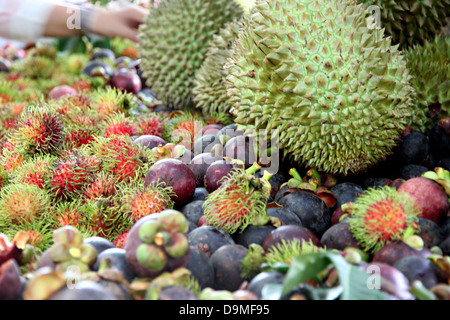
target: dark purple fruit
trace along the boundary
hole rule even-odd
[[[450,217],[447,217],[444,221],[441,226],[440,225],[443,234],[443,238],[447,238],[445,237],[450,236]]]
[[[212,287],[214,283],[214,279],[215,273],[209,257],[208,255],[196,246],[190,246],[190,257],[186,267],[191,273],[191,274],[198,282],[201,288]]]
[[[142,89],[142,83],[140,78],[134,69],[121,68],[113,72],[111,79],[111,85],[116,88],[122,90],[120,91],[136,94]]]
[[[363,183],[363,188],[365,189],[381,187],[388,186],[392,183],[392,180],[387,178],[373,177],[368,177],[370,178],[366,178]]]
[[[270,217],[278,218],[279,219],[286,225],[297,225],[302,226],[302,223],[300,217],[293,212],[285,208],[279,207],[272,207],[267,209],[267,212]]]
[[[430,146],[430,150],[431,154],[435,156],[437,160],[438,159],[444,159],[450,157],[450,138],[445,129],[439,125],[439,121],[436,121],[430,130],[428,137]]]
[[[269,182],[271,186],[271,191],[270,196],[268,200],[268,202],[273,202],[275,199],[276,195],[280,189],[283,184],[287,181],[284,175],[279,172],[277,172],[270,178]],[[263,176],[264,172],[262,171],[258,171],[255,175],[255,176],[260,178]]]
[[[233,291],[238,290],[244,281],[244,279],[241,275],[241,266],[242,260],[247,255],[248,249],[241,245],[235,244],[227,244],[219,248],[211,255],[210,259],[215,272],[215,278],[213,288],[217,290],[224,290]]]
[[[152,149],[159,146],[163,146],[167,144],[167,142],[162,138],[158,136],[154,135],[143,135],[134,140],[135,143],[140,144],[144,147],[149,148],[147,149]]]
[[[444,239],[442,230],[439,225],[438,225],[434,222],[428,219],[419,217],[418,221],[419,227],[420,232],[418,234],[423,240],[424,241],[424,245],[428,248],[439,245],[442,241]]]
[[[86,238],[82,241],[86,244],[89,244],[93,246],[96,250],[98,255],[99,254],[105,250],[113,248],[115,248],[115,246],[112,242],[105,238],[97,236],[94,236]]]
[[[404,166],[399,169],[397,174],[398,178],[406,180],[416,177],[420,177],[424,173],[430,170],[426,167],[421,165],[413,164],[409,164]]]
[[[194,173],[196,183],[196,187],[204,187],[204,179],[206,172],[210,165],[216,161],[223,160],[221,156],[215,154],[209,153],[202,153],[195,156],[188,165],[188,168]]]
[[[343,204],[349,202],[354,202],[355,200],[364,190],[361,186],[355,183],[349,182],[344,182],[338,184],[331,188],[330,187],[330,191],[334,194],[337,199],[337,201],[335,205],[331,210],[333,211],[339,207]]]
[[[284,274],[276,271],[265,271],[260,273],[251,279],[247,288],[247,290],[248,290],[256,295],[261,298],[262,296],[262,291],[264,287],[265,286],[269,284],[282,284],[284,280]]]
[[[312,193],[305,191],[298,191],[287,194],[278,203],[285,208],[295,213],[300,218],[302,225],[310,230],[319,237],[323,234],[330,225],[331,219],[331,214],[330,210],[324,201],[319,197]]]
[[[395,240],[388,243],[375,253],[373,257],[372,262],[379,262],[391,265],[393,265],[399,260],[405,257],[410,256],[417,256],[426,258],[431,255],[431,251],[424,247],[422,250],[417,250],[409,246],[400,240]]]
[[[186,218],[189,222],[189,227],[190,225],[189,231],[191,231],[194,229],[198,226],[199,219],[203,216],[203,205],[204,201],[202,200],[196,200],[190,202],[184,206],[181,210],[181,211]]]
[[[98,70],[102,69],[102,73],[108,77],[112,77],[113,72],[111,68],[106,62],[98,60],[95,60],[88,62],[84,68],[83,67],[82,73],[88,76],[94,76],[93,72],[98,72]]]
[[[427,166],[427,161],[429,161],[430,151],[430,146],[428,138],[424,133],[414,130],[413,129],[410,133],[402,137],[400,142],[394,150],[394,155],[397,161],[400,166],[404,166],[410,164],[420,165]]]
[[[125,56],[120,56],[122,57],[119,57],[114,60],[114,64],[116,68],[129,68],[133,66],[135,62],[134,60],[129,57]]]
[[[410,291],[410,284],[407,278],[399,270],[388,264],[377,262],[373,262],[368,264],[360,264],[359,267],[369,275],[366,285],[375,290],[378,289],[388,294],[390,299],[399,300],[413,300],[414,298]]]
[[[0,265],[0,300],[14,300],[18,298],[22,288],[21,281],[21,274],[18,263],[15,260],[11,259]]]
[[[209,193],[210,193],[218,189],[221,184],[220,180],[225,176],[229,174],[229,172],[233,169],[234,165],[230,162],[226,160],[219,160],[212,163],[207,169],[204,176],[204,186]]]
[[[255,226],[257,225],[251,225],[247,227],[241,232],[237,232],[233,234],[233,238],[236,244],[240,244],[247,248],[248,248],[250,244],[255,244],[262,245],[265,239],[269,233],[276,229],[271,225]]]
[[[103,48],[97,48],[93,54],[92,53],[91,60],[107,59],[113,61],[117,58],[116,57],[114,53],[111,49]]]
[[[212,226],[208,226],[204,225],[197,228],[188,233],[189,245],[197,247],[204,252],[209,256],[210,256],[219,248],[224,245],[231,244],[235,243],[230,234],[222,229]]]
[[[100,284],[96,282],[88,280],[82,280],[73,287],[66,287],[57,292],[51,296],[48,300],[117,300],[117,298],[104,287]]]
[[[214,146],[221,143],[217,136],[212,134],[203,134],[198,138],[194,141],[193,150],[194,155],[197,155],[203,153],[209,153],[213,151]]]
[[[420,280],[425,287],[429,289],[437,284],[445,281],[441,271],[439,269],[431,260],[426,258],[414,256],[409,256],[401,259],[396,262],[393,266],[404,274],[411,284],[414,280]]]
[[[321,242],[323,246],[329,249],[343,250],[348,247],[354,247],[363,250],[363,249],[358,243],[349,229],[349,224],[344,222],[336,224],[331,227],[323,234],[321,238]]]
[[[130,292],[127,286],[123,283],[118,281],[114,281],[105,279],[101,279],[96,282],[99,284],[108,292],[113,295],[116,300],[134,300],[134,297]]]
[[[444,255],[449,256],[450,256],[450,236],[447,236],[439,245]]]
[[[244,133],[243,131],[237,129],[237,125],[233,123],[222,128],[221,128],[217,134],[219,136],[227,136],[228,138],[232,138],[241,135],[245,134]]]
[[[67,85],[60,85],[55,87],[49,92],[48,97],[49,100],[57,100],[63,97],[72,96],[77,96],[78,94],[77,90]]]
[[[121,248],[110,248],[103,251],[98,255],[96,263],[94,264],[92,268],[94,271],[98,271],[100,264],[103,260],[107,260],[109,268],[117,270],[121,273],[125,280],[131,282],[135,278],[135,274],[131,266],[127,260],[125,250]]]
[[[198,187],[197,189],[196,187],[194,194],[191,199],[191,201],[201,200],[204,201],[208,195],[209,193],[206,189],[205,187]]]
[[[282,242],[282,240],[289,241],[295,239],[303,240],[307,242],[311,241],[315,245],[320,247],[322,246],[319,240],[315,234],[310,230],[305,227],[297,225],[285,225],[281,226],[270,232],[264,240],[262,246],[264,249],[266,251],[273,246]]]
[[[207,125],[206,125],[202,128],[200,133],[203,135],[218,135],[221,129],[225,127],[221,124],[209,124]]]
[[[161,182],[167,186],[172,187],[175,194],[172,198],[176,207],[182,207],[190,201],[196,187],[196,182],[194,174],[189,168],[188,166],[181,161],[176,159],[163,159],[158,161],[151,166],[146,174],[144,184],[145,186]]]
[[[253,163],[257,161],[255,150],[256,150],[256,143],[255,139],[249,136],[240,135],[232,138],[227,141],[223,148],[222,152],[222,156],[224,157],[241,160],[245,164],[245,168],[249,168]]]
[[[158,298],[158,300],[198,300],[195,294],[191,291],[184,287],[176,285],[175,285],[164,288],[160,292]]]

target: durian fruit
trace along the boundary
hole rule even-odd
[[[232,43],[237,37],[239,30],[239,19],[228,23],[217,35],[214,35],[208,46],[204,63],[196,73],[192,93],[196,108],[201,109],[204,115],[215,113],[228,113],[230,106],[224,81],[227,74],[223,69],[223,67],[227,61]]]
[[[284,155],[322,172],[343,175],[360,173],[382,160],[391,152],[405,126],[423,121],[413,104],[414,89],[410,82],[411,76],[404,57],[390,39],[384,36],[384,31],[375,27],[373,18],[369,16],[363,6],[352,0],[300,0],[266,1],[258,0],[251,13],[243,17],[242,28],[233,46],[225,68],[229,74],[225,80],[236,123],[250,134],[266,129],[266,134],[278,133],[280,149]]]
[[[223,0],[162,0],[157,7],[151,10],[139,32],[139,55],[141,59],[140,66],[148,85],[162,102],[172,109],[181,109],[193,106],[191,89],[192,90],[195,73],[200,67],[204,60],[208,42],[225,24],[243,15],[243,10],[235,1]]]
[[[429,115],[430,120],[434,118],[441,118],[450,115],[450,37],[446,36],[439,36],[431,41],[426,41],[422,46],[416,45],[404,52],[408,60],[407,65],[410,69],[411,73],[414,77],[411,82],[417,92],[417,102],[421,110]],[[427,121],[427,128],[416,128],[423,131],[430,128],[432,121]]]
[[[440,33],[442,29],[446,24],[446,17],[450,16],[450,0],[358,0],[362,3],[369,9],[369,14],[373,14],[380,24],[385,30],[388,35],[392,36],[394,44],[399,44],[402,50],[416,44],[422,45],[426,40],[431,40]]]
[[[244,13],[248,13],[251,9],[255,3],[256,0],[234,0],[243,8],[244,12]]]

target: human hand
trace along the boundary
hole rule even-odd
[[[92,31],[97,34],[107,37],[123,37],[131,40],[137,42],[138,30],[138,26],[143,23],[145,18],[149,12],[148,10],[140,6],[131,4],[119,7],[116,10],[100,9],[92,23]]]

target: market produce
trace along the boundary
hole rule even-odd
[[[270,300],[448,300],[450,293],[450,142],[449,118],[445,111],[447,87],[444,33],[434,40],[427,30],[437,17],[428,16],[420,32],[413,21],[414,45],[399,51],[394,41],[374,25],[373,15],[365,11],[368,2],[345,0],[280,0],[232,1],[161,0],[152,2],[153,16],[162,12],[169,22],[158,27],[168,44],[187,50],[169,51],[150,41],[149,26],[163,21],[162,15],[141,28],[140,45],[116,38],[98,45],[90,42],[75,53],[49,43],[20,48],[9,45],[0,48],[0,300],[204,300],[250,300],[269,305],[271,317],[277,310]],[[226,100],[218,87],[203,92],[204,102],[196,101],[191,85],[165,76],[192,76],[205,57],[205,44],[220,38],[219,32],[226,23],[245,14],[233,40],[227,40],[224,69],[207,69],[210,77],[226,79]],[[410,8],[424,13],[439,10],[446,1],[428,1]],[[267,134],[254,134],[253,129],[278,129],[280,144]],[[147,82],[143,75],[154,71],[165,75]],[[215,110],[214,102],[229,102],[230,110]],[[189,313],[188,309],[169,308],[163,312]],[[198,55],[188,48],[194,43],[198,44]],[[389,5],[406,5],[410,2],[390,1]],[[417,41],[428,38],[422,48]]]

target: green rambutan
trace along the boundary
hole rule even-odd
[[[79,197],[87,185],[91,182],[95,168],[84,155],[75,154],[75,155],[64,158],[57,162],[52,169],[49,177],[46,183],[48,187],[57,198],[68,199],[73,199]]]
[[[233,233],[239,229],[242,231],[250,224],[266,224],[269,220],[266,208],[267,201],[270,194],[270,185],[268,181],[272,175],[265,173],[264,177],[258,179],[253,175],[260,167],[256,163],[246,170],[242,168],[233,168],[229,174],[220,180],[220,187],[208,195],[203,205],[204,215],[210,225],[223,229],[229,233]]]
[[[183,145],[190,150],[193,146],[196,139],[200,137],[201,133],[201,130],[205,124],[203,119],[199,114],[188,112],[178,111],[172,114],[172,118],[167,123],[164,128],[162,137],[165,141]]]
[[[289,265],[291,265],[293,259],[301,254],[318,252],[325,249],[317,246],[313,244],[312,240],[307,241],[301,240],[297,238],[294,238],[288,241],[282,239],[280,243],[275,244],[275,245],[270,247],[265,255],[265,262],[272,265],[280,262]]]
[[[112,173],[118,180],[118,182],[129,180],[144,176],[148,169],[155,161],[155,153],[139,144],[134,143],[128,136],[120,135],[115,135],[110,137],[95,136],[93,141],[88,147],[92,155],[94,155],[102,161],[102,170]]]
[[[9,184],[0,190],[0,218],[13,223],[19,223],[24,220],[30,222],[34,216],[38,218],[48,214],[51,204],[51,199],[47,191],[39,188],[35,185],[29,184]]]
[[[118,112],[122,112],[126,113],[129,108],[131,104],[133,99],[133,95],[129,93],[125,93],[118,89],[108,87],[103,89],[98,89],[91,94],[90,98],[90,104],[92,109],[96,111],[98,119],[104,119],[107,115],[112,114]]]
[[[0,160],[1,160],[1,164],[3,168],[7,173],[11,173],[12,172],[22,165],[22,164],[25,160],[23,155],[16,152],[16,146],[17,142],[13,140],[9,139],[7,139],[7,141],[3,144],[3,148]]]
[[[112,174],[108,172],[102,171],[95,173],[91,183],[84,189],[82,197],[82,201],[89,201],[93,202],[97,201],[101,199],[107,199],[115,196],[118,190],[117,185],[117,181],[116,177]]]
[[[45,106],[29,106],[23,111],[18,120],[17,127],[11,132],[10,139],[14,140],[15,151],[19,153],[32,155],[42,153],[55,153],[64,139],[63,134],[63,123],[59,115],[52,108],[48,108]]]
[[[46,179],[48,178],[50,171],[57,159],[57,157],[49,154],[43,155],[38,155],[32,158],[28,159],[15,170],[13,172],[11,175],[11,180],[13,183],[17,183],[32,184],[37,186],[42,189],[44,188]]]
[[[355,199],[350,208],[350,216],[348,220],[350,230],[357,241],[367,251],[376,252],[387,243],[393,240],[401,239],[410,232],[418,230],[418,222],[417,217],[420,213],[420,209],[415,206],[410,195],[404,192],[398,192],[396,188],[385,186],[380,188],[371,188],[366,191]]]
[[[143,186],[143,184],[139,182],[134,182],[121,190],[121,196],[123,208],[125,213],[131,216],[131,218],[135,223],[141,218],[154,213],[158,213],[166,209],[172,209],[175,203],[170,199],[175,195],[171,187],[164,187],[163,184],[151,184],[147,186]]]
[[[103,130],[103,136],[107,137],[107,138],[113,135],[122,135],[133,136],[137,134],[137,129],[131,118],[127,117],[124,113],[120,112],[121,113],[115,113],[107,115],[103,123],[104,127]]]
[[[54,210],[53,214],[55,217],[54,229],[57,229],[61,227],[69,225],[72,226],[78,226],[83,217],[82,202],[78,200],[68,202],[59,202],[54,206]]]

